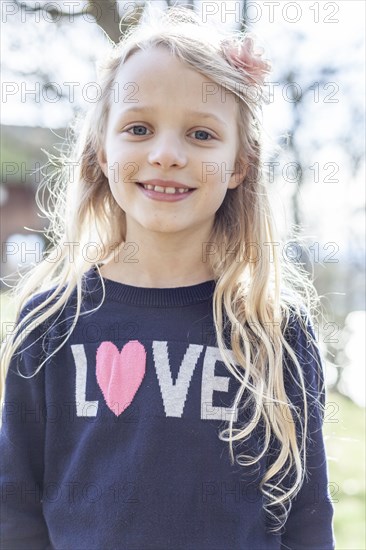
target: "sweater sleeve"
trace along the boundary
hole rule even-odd
[[[51,548],[47,528],[42,511],[42,501],[45,428],[44,365],[34,377],[30,377],[45,357],[45,351],[43,345],[42,329],[38,328],[28,334],[18,350],[13,355],[5,381],[5,395],[0,436],[0,463],[1,497],[0,547],[4,550],[43,550]],[[29,302],[20,314],[19,322],[32,306]],[[30,378],[25,378],[19,375],[19,371]]]
[[[328,473],[325,448],[322,430],[324,419],[323,409],[325,402],[324,367],[316,341],[313,327],[310,321],[307,321],[307,332],[313,338],[309,341],[297,322],[292,329],[291,342],[301,366],[308,395],[308,430],[306,458],[306,476],[301,489],[293,501],[281,540],[281,550],[334,550],[335,544],[332,522],[334,512],[328,488]],[[295,405],[303,412],[303,405],[299,389],[293,391]]]

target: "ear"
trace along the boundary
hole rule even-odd
[[[108,167],[107,158],[104,149],[102,149],[98,151],[97,156],[98,163],[106,178],[108,178]]]
[[[235,171],[231,174],[228,186],[228,189],[234,189],[238,187],[243,181],[246,175],[248,166],[245,162],[241,161],[236,161],[235,166]]]

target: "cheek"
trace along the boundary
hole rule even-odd
[[[114,199],[117,203],[120,207],[121,205],[121,192],[120,192],[115,184],[109,180],[109,185],[110,191]]]
[[[206,176],[204,175],[202,182],[206,196],[213,196],[218,197],[225,196],[226,192],[233,169],[228,163],[223,161],[222,163],[217,162],[212,164],[214,168],[209,168],[213,171]]]
[[[108,167],[108,178],[111,186],[114,186],[118,191],[118,188],[125,187],[128,185],[132,185],[136,180],[138,170],[138,166],[137,162],[125,161],[122,159],[116,159],[110,156]]]
[[[114,169],[113,166],[109,168],[108,174],[109,188],[116,201],[120,203],[126,193],[126,185],[123,180],[116,167]]]
[[[202,191],[200,205],[204,207],[207,212],[213,213],[217,211],[221,205],[224,200],[227,190],[226,185],[220,181],[220,178],[211,177],[207,179],[207,181],[204,185],[204,189],[200,190]]]

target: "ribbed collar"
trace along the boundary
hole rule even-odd
[[[172,307],[187,306],[204,301],[212,297],[216,282],[212,280],[189,286],[169,288],[156,288],[138,287],[117,282],[109,279],[103,278],[105,286],[106,300],[142,307]],[[102,293],[102,287],[100,277],[95,268],[91,268],[85,275],[85,280],[87,285],[88,291],[98,294],[97,300],[100,300]]]

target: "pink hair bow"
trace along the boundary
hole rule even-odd
[[[270,63],[261,57],[265,51],[261,48],[254,52],[254,38],[247,34],[241,42],[225,40],[222,44],[222,48],[225,56],[230,65],[241,71],[250,82],[259,85],[263,85],[264,83],[265,75],[270,72],[271,68]]]

